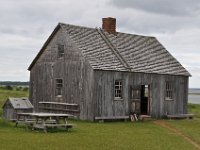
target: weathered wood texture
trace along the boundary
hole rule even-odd
[[[187,106],[188,96],[187,92],[188,86],[188,77],[183,76],[163,75],[154,74],[136,73],[123,72],[105,71],[97,71],[96,69],[95,74],[95,86],[94,84],[95,89],[94,93],[95,111],[95,116],[123,116],[130,115],[130,86],[139,85],[150,85],[150,114],[152,117],[159,118],[164,116],[168,114],[180,114],[187,113]],[[120,79],[123,81],[123,100],[114,100],[114,81]],[[165,100],[165,81],[172,81],[174,85],[173,96],[173,100]]]
[[[60,29],[54,37],[50,42],[43,53],[37,61],[31,70],[30,77],[30,99],[35,108],[37,112],[39,109],[38,101],[52,101],[70,103],[77,103],[80,107],[80,119],[87,119],[92,120],[94,117],[92,112],[94,108],[92,107],[93,91],[92,93],[93,87],[93,71],[88,62],[82,55],[78,48],[77,48],[72,40],[65,34]],[[55,97],[55,80],[59,78],[63,80],[63,89],[62,98]],[[62,43],[65,47],[65,54],[63,58],[57,58],[57,45]]]
[[[34,110],[32,109],[14,109],[10,103],[8,103],[8,105],[7,103],[3,109],[3,118],[7,120],[15,121],[17,118],[17,114],[20,113],[26,113],[31,112]]]
[[[80,111],[79,110],[79,105],[77,104],[68,103],[52,102],[39,102],[39,110],[40,112],[44,112],[59,113],[64,114],[68,113],[66,114],[71,114],[75,116],[79,116]]]
[[[8,98],[4,104],[2,108],[3,108],[3,118],[7,120],[11,120],[15,121],[17,119],[17,115],[18,113],[31,112],[33,111],[33,107],[27,98]]]
[[[80,107],[80,119],[87,120],[92,120],[96,117],[125,116],[130,115],[130,87],[137,85],[150,85],[150,116],[158,118],[168,114],[183,114],[187,113],[188,87],[188,76],[180,75],[164,75],[152,73],[137,73],[125,71],[105,71],[92,69],[92,68],[86,57],[77,45],[78,45],[77,41],[69,36],[71,35],[60,29],[58,31],[51,40],[32,68],[30,74],[30,99],[35,108],[36,111],[40,110],[37,103],[41,101],[54,102],[77,103]],[[119,79],[123,81],[123,100],[114,100],[114,81]],[[171,81],[174,83],[173,100],[169,101],[165,100],[165,81]],[[55,96],[55,79],[63,79],[63,89],[62,98]],[[57,45],[62,43],[65,47],[64,52],[65,54],[63,58],[57,58]],[[95,52],[90,55],[97,55]],[[84,51],[88,51],[87,47]]]

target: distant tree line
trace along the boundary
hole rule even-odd
[[[4,85],[0,85],[0,89],[3,90],[10,90],[23,91],[28,91],[29,89],[29,87],[27,86],[18,86]]]
[[[29,86],[29,82],[13,81],[0,81],[0,86]]]
[[[0,89],[5,90],[9,90],[24,91],[28,91],[29,87],[29,82],[25,82],[15,81],[0,81]]]

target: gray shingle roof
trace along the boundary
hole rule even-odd
[[[131,34],[117,32],[117,35],[109,34],[100,29],[89,28],[60,23],[61,28],[66,32],[82,52],[84,56],[88,59],[93,69],[125,71],[139,72],[150,73],[164,74],[179,75],[190,76],[190,73],[169,53],[155,37],[151,37]]]
[[[16,109],[32,109],[33,107],[33,106],[30,102],[28,98],[10,98],[12,97],[8,98],[7,102],[8,101],[9,101],[15,110]]]

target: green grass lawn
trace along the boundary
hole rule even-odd
[[[200,118],[200,103],[199,105],[195,104],[190,104],[189,103],[188,108],[189,113],[191,113],[195,114],[196,119],[197,118]]]
[[[46,133],[27,130],[23,126],[15,128],[13,124],[4,122],[1,119],[0,124],[0,148],[7,150],[23,150],[21,149],[36,150],[40,149],[43,150],[58,150],[67,149],[74,150],[72,149],[83,150],[100,150],[104,149],[115,150],[151,150],[149,149],[158,150],[175,150],[179,149],[186,150],[190,149],[191,150],[195,149],[192,145],[188,143],[183,139],[175,134],[161,127],[156,125],[151,122],[140,122],[136,123],[126,122],[104,123],[94,123],[90,122],[72,121],[77,126],[68,132],[64,131]]]
[[[138,122],[134,123],[130,122],[120,122],[100,123],[81,121],[75,121],[71,120],[71,123],[75,124],[76,126],[68,132],[61,130],[57,132],[53,131],[49,132],[46,134],[41,131],[32,131],[23,127],[25,126],[14,127],[14,123],[7,122],[0,117],[0,150],[67,150],[132,150],[195,150],[195,147],[183,139],[183,138],[168,130],[155,124],[151,121]],[[200,142],[200,135],[198,130],[200,125],[200,121],[198,117],[193,120],[170,121],[166,121],[175,127],[180,129],[193,138],[198,142]],[[28,93],[23,91],[12,91],[0,90],[0,107],[8,96],[12,97],[23,97],[28,95]],[[190,105],[189,107],[191,112],[199,114],[200,110],[199,105]]]
[[[199,144],[200,144],[200,105],[196,104],[189,104],[188,108],[189,112],[195,114],[195,116],[193,120],[172,120],[168,121],[168,123],[185,134],[186,135],[195,141]]]

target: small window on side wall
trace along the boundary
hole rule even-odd
[[[122,98],[122,81],[120,80],[115,80],[114,90],[115,89],[114,93],[115,91],[114,96],[115,100],[121,100]]]
[[[56,79],[56,84],[55,87],[56,85],[55,91],[56,89],[55,93],[55,96],[60,97],[62,97],[63,87],[63,80],[61,79]]]
[[[165,90],[166,90],[165,95],[165,100],[173,100],[173,82],[169,81],[167,81],[165,87],[166,85]]]
[[[58,58],[62,58],[64,55],[64,45],[58,44],[58,55],[57,53]]]

